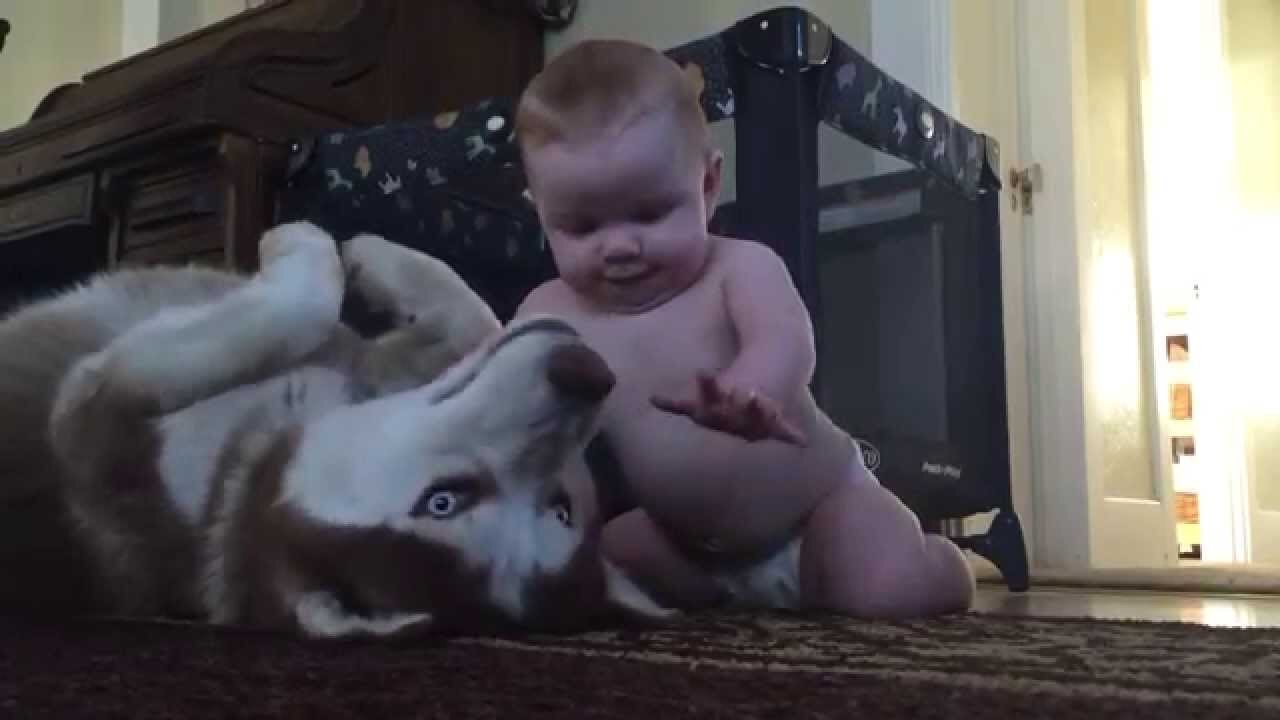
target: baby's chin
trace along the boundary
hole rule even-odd
[[[658,274],[652,274],[645,277],[623,281],[613,281],[602,279],[595,283],[592,294],[594,301],[609,311],[624,314],[640,314],[654,309],[664,304],[679,294],[685,288],[674,285]]]

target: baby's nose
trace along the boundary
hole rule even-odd
[[[639,256],[641,245],[637,238],[626,232],[612,231],[605,239],[603,244],[604,260],[609,261],[620,261],[633,259]]]

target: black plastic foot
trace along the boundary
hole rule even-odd
[[[1024,536],[1019,518],[1014,511],[999,510],[986,534],[952,538],[959,547],[971,551],[993,563],[1001,574],[1011,592],[1024,592],[1030,587],[1029,568]]]

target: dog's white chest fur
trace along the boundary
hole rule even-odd
[[[211,487],[226,448],[233,447],[232,435],[251,423],[255,431],[273,431],[317,417],[334,408],[350,402],[350,385],[346,375],[335,370],[321,367],[305,367],[259,383],[239,387],[176,412],[157,421],[162,445],[159,458],[159,469],[171,500],[191,525],[198,526],[205,514]]]

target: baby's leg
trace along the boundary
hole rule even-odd
[[[608,522],[603,529],[603,551],[606,557],[621,569],[637,584],[655,597],[658,602],[669,607],[691,610],[705,609],[719,603],[723,595],[722,590],[704,570],[689,560],[643,510],[637,509],[625,513]]]
[[[804,534],[800,563],[801,591],[806,605],[862,617],[889,618],[918,617],[965,610],[970,606],[975,589],[973,576],[960,549],[944,537],[924,534],[915,515],[860,465],[854,471],[857,475],[823,500],[810,519]]]

